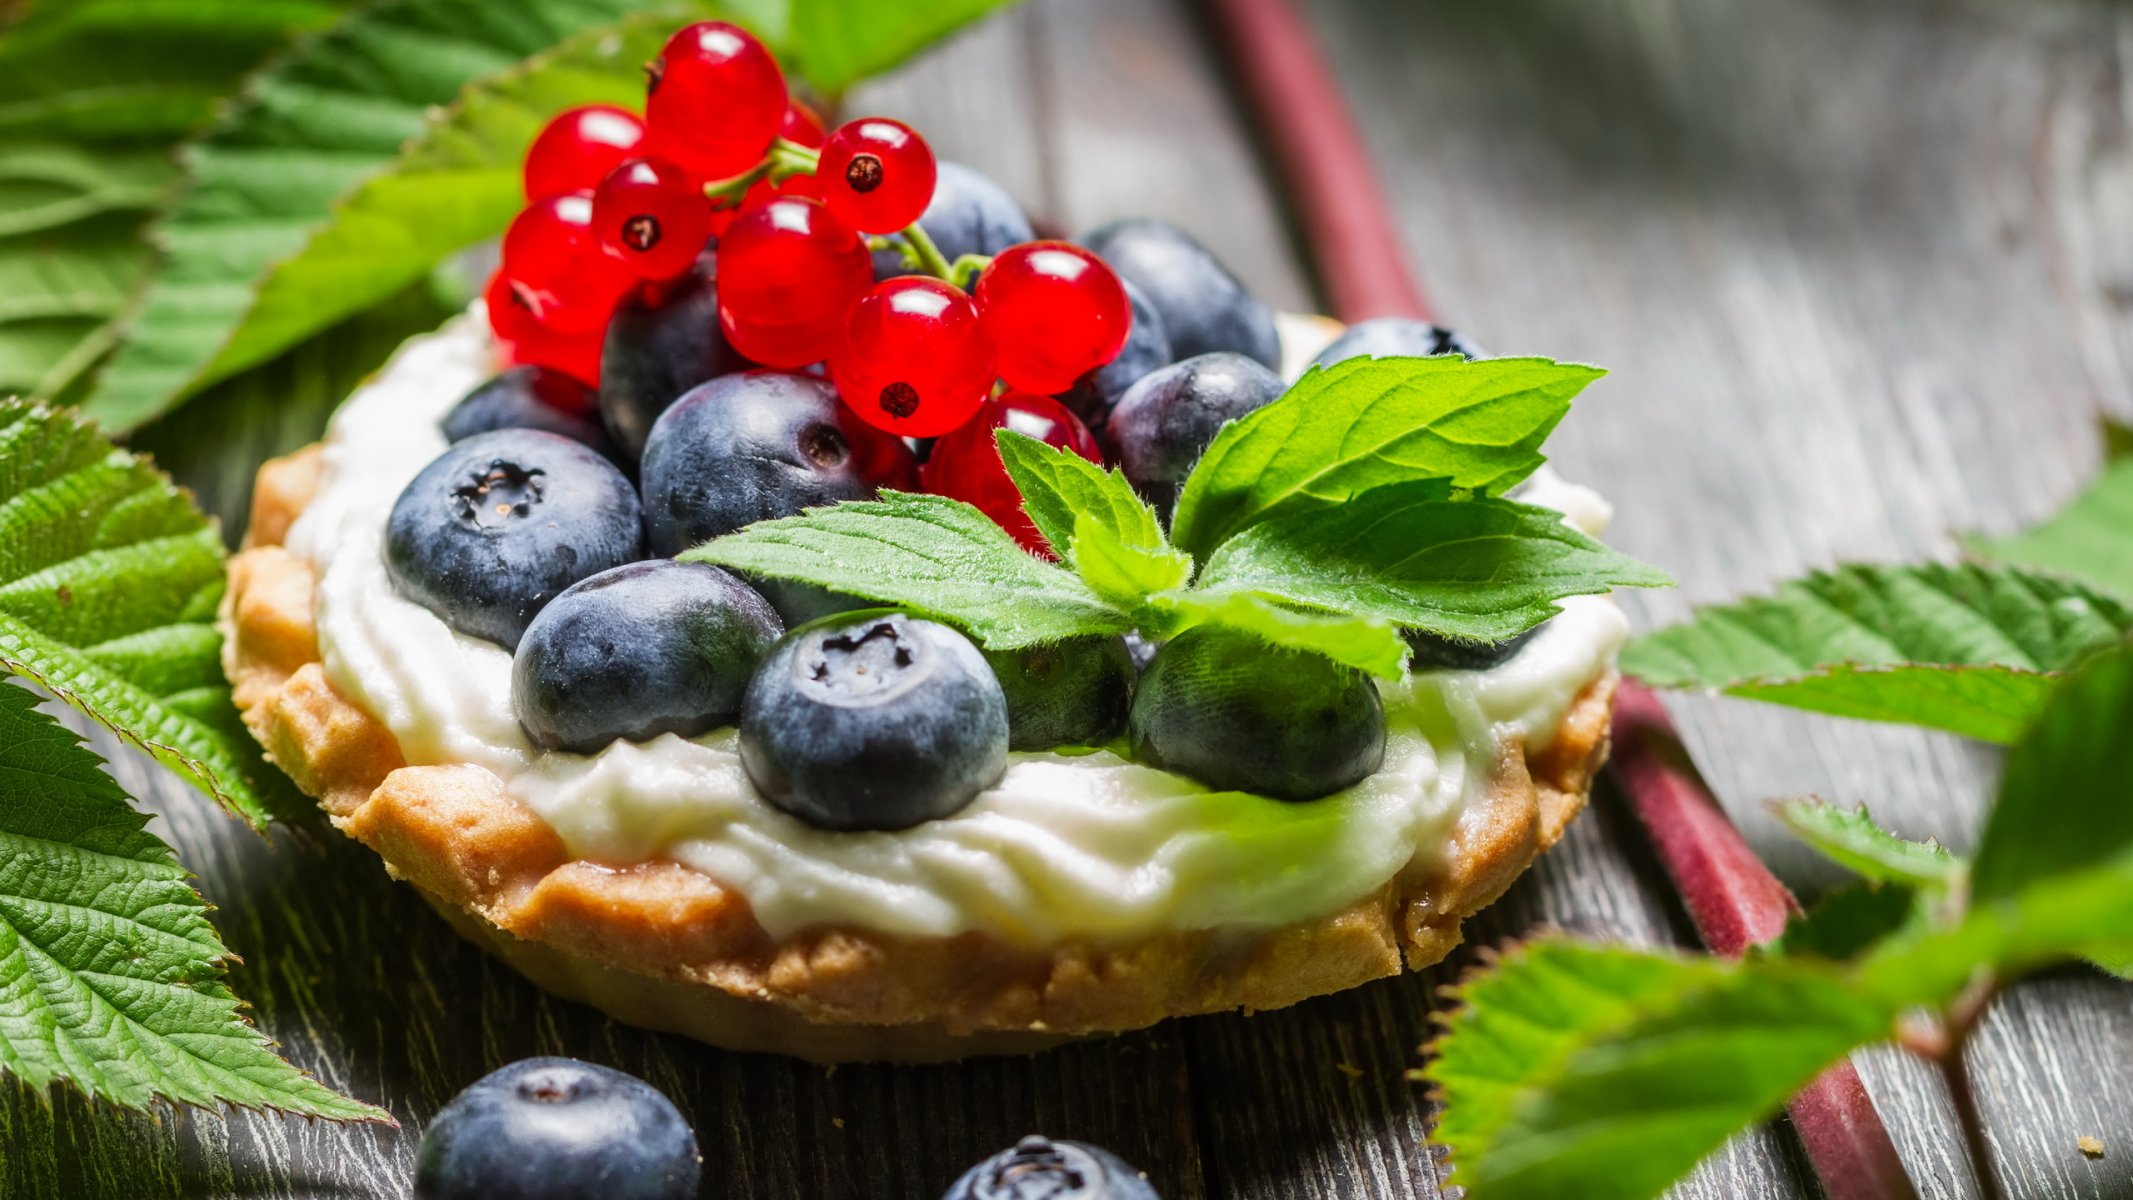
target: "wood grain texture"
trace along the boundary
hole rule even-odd
[[[1647,624],[1830,561],[1952,555],[1952,529],[2009,530],[2070,496],[2096,462],[2095,411],[2133,414],[2133,169],[2127,143],[2133,11],[2102,0],[1802,0],[1779,6],[1710,5],[1697,0],[1502,0],[1490,5],[1318,0],[1312,14],[1349,82],[1433,295],[1486,346],[1593,359],[1614,369],[1555,442],[1558,461],[1617,501],[1617,543],[1676,572],[1681,592],[1631,600]],[[103,738],[123,783],[156,807],[243,963],[234,982],[295,1060],[401,1118],[400,1130],[343,1130],[259,1117],[120,1117],[0,1088],[0,1198],[402,1197],[422,1121],[478,1074],[529,1053],[579,1053],[642,1074],[679,1100],[703,1137],[715,1194],[742,1200],[932,1199],[966,1165],[1032,1129],[1103,1142],[1147,1169],[1168,1200],[1411,1200],[1432,1195],[1440,1170],[1423,1143],[1428,1107],[1402,1075],[1431,1033],[1436,989],[1475,961],[1471,947],[1437,970],[1276,1013],[1204,1019],[1025,1060],[936,1068],[823,1069],[734,1055],[630,1030],[539,993],[458,941],[362,849],[322,830],[256,839]],[[1190,226],[1275,303],[1308,305],[1308,277],[1190,11],[1145,0],[1035,0],[854,96],[853,109],[907,116],[947,154],[989,171],[1061,230],[1147,212]],[[1979,1084],[2012,1195],[2042,1198],[2133,1196],[2133,987],[2070,970],[2016,988],[1980,1032]],[[1804,790],[1865,803],[1905,832],[1969,840],[1998,758],[1950,738],[1830,721],[1737,702],[1693,700],[1675,708],[1711,781],[1786,880],[1810,894],[1836,878],[1778,831],[1759,801]],[[1692,937],[1627,815],[1605,795],[1569,838],[1474,928],[1484,945],[1548,925],[1651,944]],[[1973,1196],[1936,1080],[1893,1053],[1873,1053],[1862,1065],[1925,1196]],[[1790,1135],[1773,1128],[1741,1137],[1679,1190],[1701,1200],[1813,1195]],[[241,449],[173,463],[219,496],[250,473]],[[2080,1135],[2104,1140],[2102,1160],[2078,1152]]]

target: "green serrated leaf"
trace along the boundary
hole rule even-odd
[[[1601,593],[1620,586],[1663,586],[1670,582],[1663,573],[1619,554],[1565,524],[1556,511],[1497,499],[1454,497],[1448,482],[1423,480],[1377,487],[1334,508],[1291,513],[1263,520],[1224,542],[1206,562],[1198,585],[1211,591],[1253,590],[1297,604],[1385,620],[1470,642],[1500,642],[1531,628],[1558,611],[1557,601],[1568,596]]]
[[[937,40],[1013,0],[785,0],[790,13],[785,39],[798,70],[816,87],[833,96],[863,78],[891,68]]]
[[[293,789],[263,761],[254,743],[240,732],[219,669],[219,641],[212,624],[223,586],[223,551],[216,529],[169,480],[146,461],[115,448],[75,414],[9,401],[0,403],[0,670],[26,677],[143,748],[256,826],[296,805]]]
[[[1901,884],[1861,883],[1836,891],[1805,913],[1793,916],[1780,936],[1763,949],[1767,953],[1842,961],[1852,959],[1885,939],[1915,924],[1922,917],[1915,888]]]
[[[1533,358],[1471,360],[1452,355],[1433,358],[1360,358],[1306,373],[1281,399],[1224,427],[1188,478],[1180,494],[1171,532],[1176,545],[1203,559],[1221,542],[1262,519],[1314,510],[1382,485],[1440,478],[1459,488],[1497,494],[1526,477],[1545,460],[1538,449],[1580,391],[1604,372],[1596,368]]]
[[[681,558],[809,584],[881,603],[903,606],[958,626],[991,649],[1009,649],[1088,635],[1117,635],[1132,627],[1130,615],[1101,596],[1070,571],[1031,556],[983,512],[970,505],[941,496],[891,491],[874,501],[849,501],[755,524],[685,552]]]
[[[145,821],[77,737],[35,709],[36,698],[17,686],[0,685],[0,862],[0,1068],[39,1088],[65,1081],[111,1103],[139,1109],[161,1099],[212,1108],[224,1104],[345,1120],[391,1121],[377,1108],[340,1096],[282,1060],[249,1021],[222,977],[227,952],[170,848],[145,830]]]
[[[1398,680],[1404,676],[1409,649],[1392,623],[1366,616],[1299,609],[1270,594],[1248,590],[1212,591],[1189,589],[1151,595],[1146,603],[1158,636],[1166,639],[1200,624],[1219,624],[1251,634],[1273,645],[1318,654],[1386,680]]]
[[[1103,525],[1118,543],[1137,548],[1156,549],[1168,546],[1157,515],[1134,491],[1120,471],[1106,469],[1073,453],[1003,427],[994,436],[1005,468],[1022,496],[1025,510],[1040,533],[1066,563],[1075,564],[1074,534],[1077,522],[1085,516]]]
[[[1132,612],[1156,594],[1185,586],[1191,575],[1192,563],[1188,555],[1159,545],[1155,548],[1123,542],[1106,521],[1093,513],[1082,513],[1075,521],[1072,543],[1076,551],[1075,569],[1080,576],[1093,590],[1123,610]]]
[[[2050,676],[2121,640],[2133,626],[2133,611],[2111,596],[2075,581],[2016,568],[1927,564],[1920,566],[1848,566],[1788,583],[1771,596],[1700,610],[1691,621],[1637,639],[1623,652],[1623,670],[1659,687],[1704,687],[1830,714],[1925,725],[1996,742],[2011,742],[2033,717],[2053,686]]]
[[[1778,817],[1796,835],[1832,859],[1868,880],[1930,888],[1944,887],[1961,877],[1965,863],[1936,842],[1922,842],[1903,839],[1876,824],[1863,806],[1846,810],[1812,796],[1783,801],[1773,806]]]
[[[1966,539],[1967,548],[1981,558],[2060,573],[2086,580],[2121,597],[2133,599],[2133,459],[2120,458],[2110,462],[2088,488],[2055,515],[2027,531],[2010,537]]]

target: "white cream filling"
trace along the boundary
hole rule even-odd
[[[405,484],[447,445],[437,423],[454,401],[497,369],[479,310],[409,343],[336,414],[326,446],[322,487],[287,541],[319,570],[316,611],[323,662],[334,687],[386,723],[410,764],[477,763],[553,826],[574,855],[619,864],[664,857],[696,868],[745,896],[773,937],[830,923],[924,937],[985,930],[1022,943],[1129,938],[1168,930],[1277,927],[1337,910],[1409,869],[1426,870],[1438,859],[1463,809],[1482,790],[1505,739],[1537,751],[1552,738],[1574,696],[1610,669],[1627,627],[1617,608],[1603,597],[1576,598],[1511,662],[1487,672],[1429,671],[1381,689],[1388,728],[1384,768],[1347,791],[1305,805],[1210,794],[1196,783],[1101,752],[1077,756],[1015,753],[1002,780],[957,815],[899,832],[839,833],[819,831],[767,805],[753,789],[739,761],[734,730],[613,745],[592,756],[541,752],[527,743],[510,709],[510,654],[495,644],[462,636],[394,590],[383,567],[382,538],[388,513]],[[1575,526],[1598,535],[1609,517],[1604,500],[1543,470],[1521,498],[1562,509]]]

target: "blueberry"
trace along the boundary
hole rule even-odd
[[[1281,363],[1279,338],[1272,310],[1249,291],[1211,252],[1181,229],[1166,222],[1143,218],[1113,222],[1083,235],[1079,242],[1110,264],[1122,278],[1140,288],[1162,318],[1175,357],[1184,358],[1219,351],[1240,353],[1273,370]]]
[[[766,600],[733,576],[710,565],[656,560],[615,567],[571,586],[545,608],[526,631],[514,656],[512,705],[529,738],[540,747],[592,754],[616,739],[643,741],[667,732],[692,737],[733,721],[752,673],[785,628]]]
[[[1472,360],[1488,357],[1486,352],[1456,331],[1424,321],[1394,317],[1368,319],[1350,326],[1314,358],[1315,365],[1330,366],[1350,358],[1401,356],[1427,357],[1455,353]]]
[[[489,1074],[454,1097],[437,1115],[420,1140],[413,1189],[414,1200],[694,1200],[703,1167],[694,1134],[671,1100],[645,1082],[612,1069],[568,1058],[544,1057],[521,1061]]]
[[[1035,235],[1025,213],[1006,190],[991,178],[961,163],[941,159],[937,164],[936,190],[918,223],[950,262],[965,254],[993,255],[1014,245],[1033,240]],[[874,267],[877,280],[911,273],[897,249],[892,248],[874,253]]]
[[[1125,727],[1136,670],[1126,644],[1121,638],[1091,637],[1012,650],[983,652],[1005,694],[1012,750],[1047,750],[1061,745],[1096,746],[1113,740]]]
[[[576,581],[644,556],[640,503],[628,479],[609,461],[582,444],[549,432],[514,429],[482,433],[453,445],[421,471],[396,500],[387,524],[385,551],[389,574],[400,592],[435,613],[456,631],[514,647],[541,607]]]
[[[1385,726],[1379,695],[1367,676],[1322,656],[1279,648],[1246,633],[1217,626],[1198,626],[1165,643],[1141,677],[1131,712],[1129,728],[1133,756],[1140,761],[1186,775],[1212,788],[1244,791],[1295,802],[1314,799],[1344,789],[1378,770],[1384,754]]]
[[[1022,1139],[1016,1146],[976,1165],[951,1187],[941,1200],[1161,1200],[1144,1175],[1109,1151],[1085,1143],[1053,1140],[1034,1135]]]
[[[597,401],[593,390],[563,372],[542,366],[529,365],[510,368],[473,389],[455,405],[440,423],[446,439],[456,443],[474,435],[502,429],[535,429],[558,434],[588,446],[611,459],[615,457],[609,438],[595,417]]]
[[[879,606],[877,601],[869,600],[805,583],[765,576],[748,578],[747,582],[768,601],[787,627],[794,627],[831,615]]]
[[[632,464],[642,455],[650,429],[659,416],[686,391],[713,378],[746,369],[750,364],[728,345],[721,331],[711,257],[706,256],[693,271],[670,283],[645,285],[634,290],[618,304],[609,321],[601,361],[599,407],[613,440]]]
[[[1416,669],[1486,670],[1511,660],[1539,633],[1542,626],[1538,626],[1498,643],[1467,642],[1417,629],[1402,630],[1410,649],[1410,665]]]
[[[834,386],[821,378],[799,373],[759,370],[720,377],[690,390],[657,420],[647,441],[641,472],[649,543],[656,554],[669,557],[701,542],[759,520],[791,515],[806,507],[869,497],[882,485],[916,490],[916,468],[909,449],[901,440],[856,418],[839,401]]]
[[[1167,509],[1181,483],[1224,424],[1270,403],[1282,394],[1286,386],[1274,372],[1241,354],[1217,353],[1186,359],[1149,374],[1128,389],[1111,412],[1106,428],[1128,480],[1157,507]]]
[[[1005,771],[1009,715],[1001,687],[979,650],[958,631],[887,609],[835,616],[795,629],[776,645],[748,687],[740,722],[740,760],[769,803],[817,827],[835,830],[896,830],[958,812]]]
[[[1093,430],[1102,430],[1110,412],[1124,392],[1143,377],[1175,360],[1161,317],[1139,288],[1128,281],[1124,287],[1131,305],[1131,327],[1126,344],[1111,362],[1082,378],[1073,389],[1058,398]]]

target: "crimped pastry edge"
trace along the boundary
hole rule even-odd
[[[570,858],[556,834],[484,769],[468,765],[408,766],[388,729],[331,687],[320,661],[313,605],[314,569],[280,543],[319,485],[318,445],[261,467],[246,547],[232,559],[223,607],[224,665],[246,722],[272,759],[324,808],[336,826],[375,851],[460,931],[548,990],[588,1003],[632,1024],[678,1032],[730,1049],[775,1052],[817,1061],[931,1061],[1037,1050],[1064,1040],[1143,1027],[1167,1018],[1233,1009],[1270,1010],[1439,961],[1461,942],[1460,924],[1502,894],[1582,807],[1605,753],[1615,675],[1596,680],[1573,701],[1553,741],[1535,756],[1506,741],[1486,790],[1469,805],[1438,862],[1412,869],[1342,911],[1267,932],[1168,931],[1125,944],[1068,944],[1033,953],[979,934],[920,939],[833,927],[775,941],[754,921],[744,898],[671,861],[618,866]]]

